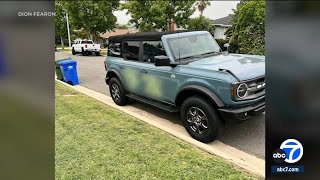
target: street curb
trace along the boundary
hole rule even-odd
[[[141,115],[142,113],[135,111],[134,112],[129,110],[130,106],[119,106],[114,103],[111,97],[105,95],[86,88],[79,85],[75,86],[72,86],[56,79],[56,81],[69,87],[84,94],[105,104],[121,111],[139,119],[162,130],[167,132],[176,137],[205,151],[209,153],[220,157],[238,166],[251,173],[255,174],[264,178],[265,176],[265,160],[259,158],[225,144],[217,140],[208,144],[203,143],[198,141],[194,139],[186,133],[185,134],[177,131],[173,130],[169,127],[151,120]],[[140,109],[139,111],[144,112]]]

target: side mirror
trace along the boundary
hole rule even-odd
[[[224,51],[229,51],[229,46],[231,46],[227,43],[226,43],[222,46],[224,46]]]
[[[165,56],[155,56],[154,59],[155,66],[171,66],[171,63],[169,57]]]

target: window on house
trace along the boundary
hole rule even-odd
[[[164,49],[163,45],[161,41],[144,41],[143,44],[143,61],[145,62],[154,63],[154,57],[157,56],[162,55],[166,55],[166,53]]]
[[[139,60],[139,52],[140,42],[138,41],[124,41],[123,44],[123,55],[126,60],[140,61]]]

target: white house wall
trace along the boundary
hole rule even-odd
[[[214,37],[216,39],[226,39],[226,36],[224,34],[227,29],[227,27],[215,26]]]

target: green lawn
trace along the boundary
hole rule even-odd
[[[243,170],[217,157],[204,152],[164,132],[118,110],[114,109],[69,88],[59,83],[56,83],[56,125],[55,129],[56,139],[56,179],[117,179],[121,180],[132,179],[243,179],[259,179],[259,178],[243,171]]]
[[[57,49],[58,52],[70,52],[71,54],[71,50],[69,48],[65,48],[63,49]]]

